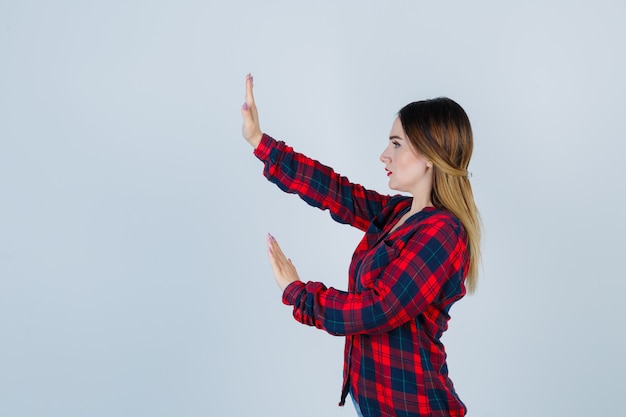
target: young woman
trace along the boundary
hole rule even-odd
[[[268,252],[275,279],[283,293],[283,303],[293,306],[293,315],[299,322],[322,329],[331,334],[346,336],[343,387],[340,406],[351,393],[359,416],[464,416],[467,409],[456,393],[448,374],[445,351],[440,339],[447,326],[449,310],[453,303],[475,288],[480,254],[480,230],[478,213],[474,202],[467,169],[472,154],[473,142],[470,122],[463,109],[451,99],[441,98],[411,103],[401,109],[393,123],[388,143],[380,158],[389,179],[389,187],[393,190],[410,193],[413,197],[382,195],[350,182],[329,168],[262,133],[253,96],[253,79],[249,74],[246,78],[246,97],[242,109],[244,138],[254,147],[254,153],[264,164],[264,175],[284,191],[297,194],[310,205],[329,211],[334,220],[354,226],[366,233],[356,249],[349,270],[348,292],[340,291],[317,282],[302,282],[294,266],[272,236],[268,235]]]

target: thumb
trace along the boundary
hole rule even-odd
[[[250,109],[247,102],[244,101],[244,102],[241,107],[241,112],[245,122],[247,122],[252,121],[252,117]]]

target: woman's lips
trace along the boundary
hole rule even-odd
[[[387,173],[387,176],[389,176],[393,173],[391,171],[387,170],[386,169]]]

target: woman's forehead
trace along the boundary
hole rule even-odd
[[[392,125],[390,133],[390,137],[394,136],[397,137],[404,139],[406,136],[401,122],[399,117],[396,117]]]

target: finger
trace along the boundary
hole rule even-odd
[[[273,272],[275,276],[280,274],[282,270],[282,266],[280,260],[277,258],[276,253],[273,249],[268,238],[268,256]]]
[[[248,123],[248,124],[252,123],[252,115],[249,108],[248,104],[245,101],[242,105],[241,109],[241,113],[244,120],[244,123]]]
[[[253,78],[251,74],[247,74],[246,79],[246,93],[245,100],[249,107],[253,107],[254,103],[253,88]]]
[[[276,256],[275,252],[268,248],[268,255],[273,274],[275,279],[279,284],[288,276],[295,274],[295,271],[290,271],[289,266],[278,258]]]
[[[247,105],[251,112],[252,118],[255,122],[258,121],[258,113],[253,93],[254,85],[253,75],[249,74],[246,77],[246,101]]]
[[[274,273],[275,275],[278,267],[273,253],[271,249],[268,248],[268,256],[270,263],[271,266]]]
[[[251,106],[254,101],[252,93],[251,77],[250,73],[246,75],[245,86],[245,93],[244,102],[242,106],[242,114],[245,110],[245,112],[249,112]]]
[[[272,250],[275,254],[276,257],[281,261],[286,262],[287,259],[282,250],[280,246],[274,237],[270,234],[269,233],[269,237],[271,245]]]
[[[274,275],[278,278],[289,276],[293,276],[295,273],[295,267],[289,263],[285,256],[280,249],[275,240],[271,240],[270,255],[272,259],[274,271]]]
[[[282,270],[282,264],[283,260],[281,254],[282,255],[277,247],[274,239],[268,234],[267,242],[268,248],[268,253],[270,257],[270,260],[275,271]]]
[[[241,113],[243,121],[242,129],[242,133],[244,138],[249,141],[252,136],[255,129],[255,123],[251,112],[246,102],[244,102],[241,108]]]

